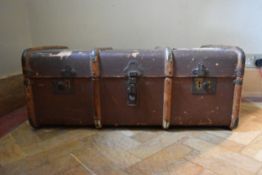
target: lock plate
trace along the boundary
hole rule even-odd
[[[142,68],[138,61],[134,60],[130,60],[127,65],[124,69],[123,71],[126,73],[127,79],[127,100],[128,106],[136,106],[137,104],[138,99],[137,90],[137,82],[139,78],[142,74]]]
[[[193,77],[195,78],[192,78],[192,94],[194,95],[198,95],[209,94],[211,95],[216,93],[216,89],[217,79],[215,78],[206,78],[200,77],[202,78],[197,77]]]
[[[133,72],[129,72],[128,77],[127,85],[128,101],[128,105],[131,106],[136,106],[137,102],[137,83],[138,73],[134,71]]]
[[[63,79],[59,80],[54,80],[53,83],[53,90],[55,94],[71,94],[73,91],[73,87],[72,80],[70,79]]]

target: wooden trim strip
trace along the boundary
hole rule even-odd
[[[169,50],[171,49],[166,48],[165,51],[165,75],[166,77],[164,81],[164,86],[163,105],[163,121],[162,126],[164,129],[168,129],[170,125],[171,121],[172,109],[172,93],[173,75],[173,56],[171,51]]]
[[[2,76],[0,79],[0,118],[4,115],[15,110],[20,107],[25,105],[25,96],[23,82],[23,78],[22,74],[18,73],[20,74],[15,74],[7,76]]]
[[[92,56],[90,62],[92,63],[90,63],[92,74],[93,92],[93,96],[94,114],[94,124],[96,128],[100,128],[102,127],[101,118],[101,103],[100,86],[100,62],[99,53],[99,49],[95,49],[94,51],[93,49]]]
[[[23,51],[22,58],[22,63],[24,79],[25,95],[27,111],[28,115],[28,119],[31,126],[35,128],[39,127],[39,125],[36,118],[35,113],[35,107],[33,97],[33,92],[32,85],[30,79],[29,77],[28,79],[28,72],[32,71],[31,70],[29,62],[29,58],[31,55],[31,53],[34,49],[37,50],[41,48],[31,48]]]
[[[27,107],[28,119],[31,126],[35,128],[39,127],[39,125],[36,118],[35,112],[35,108],[33,96],[33,92],[32,85],[30,79],[25,77],[24,79],[25,89],[26,106]]]
[[[236,74],[236,78],[234,81],[235,84],[234,89],[233,99],[232,112],[231,119],[229,127],[231,129],[233,129],[237,127],[239,119],[239,115],[241,99],[242,88],[242,84],[244,72],[245,60],[245,56],[244,52],[240,49],[236,47],[232,49],[237,53],[237,59]]]

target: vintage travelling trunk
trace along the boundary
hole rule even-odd
[[[98,128],[105,126],[155,126],[159,125],[166,129],[170,126],[225,126],[232,129],[238,125],[242,84],[244,71],[245,53],[237,47],[213,46],[204,46],[200,48],[188,49],[178,49],[160,48],[149,50],[116,50],[107,48],[84,51],[74,51],[62,46],[53,47],[46,47],[27,49],[22,53],[22,61],[29,121],[33,127],[58,125],[83,126],[94,126]]]

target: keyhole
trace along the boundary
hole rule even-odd
[[[65,90],[65,84],[62,82],[58,82],[57,87],[58,90],[61,91]]]
[[[211,89],[211,81],[209,79],[208,84],[208,89]]]
[[[202,88],[201,87],[201,83],[202,82],[198,81],[198,89]]]

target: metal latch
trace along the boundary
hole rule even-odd
[[[129,64],[124,68],[124,72],[126,72],[127,78],[127,102],[129,106],[136,106],[137,104],[137,83],[139,76],[141,76],[142,69],[138,62],[135,60],[131,60],[127,63]]]
[[[216,86],[217,82],[216,78],[207,78],[197,77],[199,78],[194,77],[192,80],[192,94],[197,95],[211,94],[215,94],[216,92]]]
[[[128,71],[128,79],[127,83],[128,83],[127,87],[128,99],[128,105],[133,106],[135,106],[137,103],[137,79],[139,75],[138,72],[134,71],[130,71],[129,73]]]
[[[76,73],[75,68],[74,70],[71,66],[67,65],[62,69],[61,68],[61,72],[60,70],[62,76],[65,77],[69,77],[76,76]]]
[[[198,64],[197,67],[192,70],[192,74],[198,77],[205,76],[208,74],[208,69],[202,64]]]
[[[55,94],[71,94],[73,92],[72,81],[71,79],[57,79],[59,80],[54,80],[53,83],[53,89]]]

